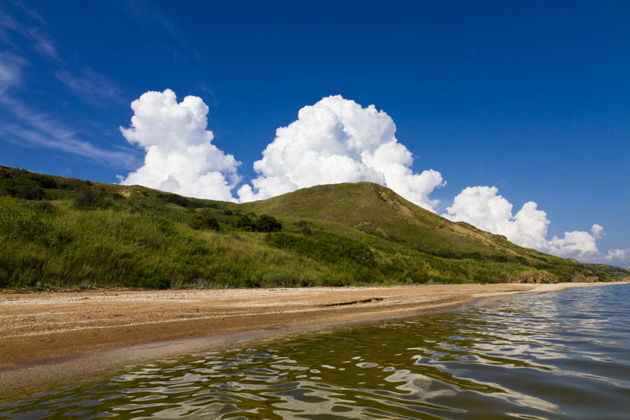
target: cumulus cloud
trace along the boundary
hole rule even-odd
[[[480,229],[505,236],[512,241],[524,246],[539,248],[545,242],[549,221],[545,212],[539,209],[536,203],[528,202],[515,214],[513,214],[513,205],[499,194],[497,187],[479,186],[465,188],[460,194],[455,197],[451,206],[447,208],[447,217],[455,221],[462,221],[472,224]]]
[[[533,248],[560,256],[584,259],[600,255],[596,242],[604,235],[604,228],[597,224],[593,225],[590,232],[582,231],[565,232],[562,237],[554,237],[547,239],[548,227],[550,222],[545,211],[539,209],[537,203],[531,201],[524,204],[521,209],[514,214],[512,205],[509,201],[499,194],[497,187],[479,186],[465,188],[460,194],[455,197],[451,206],[447,208],[447,212],[444,216],[452,220],[466,222],[489,232],[506,236],[510,241],[522,246]]]
[[[435,188],[445,185],[440,173],[434,170],[426,170],[420,173],[414,173],[411,167],[414,159],[410,151],[395,138],[396,127],[392,119],[385,112],[377,110],[373,105],[364,107],[339,95],[323,98],[315,104],[300,109],[297,120],[286,126],[277,129],[275,138],[262,152],[263,157],[254,163],[254,169],[258,175],[250,184],[242,186],[238,191],[239,198],[243,201],[257,200],[320,184],[368,181],[378,183],[391,188],[406,198],[426,208],[433,210],[438,202],[428,197]]]
[[[554,236],[542,249],[550,253],[561,256],[583,259],[589,258],[591,259],[600,255],[600,252],[597,246],[597,240],[604,236],[604,228],[600,225],[594,224],[589,232],[583,231],[575,231],[565,232],[562,238]]]
[[[390,116],[372,106],[365,107],[339,96],[330,96],[299,110],[298,119],[287,126],[278,128],[274,140],[262,151],[262,158],[253,164],[257,175],[250,183],[241,185],[235,198],[233,193],[240,181],[237,171],[239,163],[233,156],[225,153],[212,144],[213,134],[207,128],[208,107],[199,97],[189,96],[178,103],[174,92],[168,89],[163,92],[148,92],[132,103],[133,114],[131,128],[120,128],[128,142],[146,149],[145,164],[122,180],[122,184],[138,184],[195,197],[237,201],[248,201],[266,198],[320,184],[368,181],[385,185],[406,198],[434,212],[438,202],[430,197],[431,192],[446,183],[438,171],[428,170],[417,173],[412,170],[413,154],[395,137],[396,127]],[[588,231],[572,231],[548,239],[549,217],[533,200],[528,202],[515,212],[514,206],[495,187],[475,186],[466,188],[456,196],[444,215],[451,220],[467,222],[483,230],[503,235],[516,244],[561,256],[585,260],[630,261],[630,250],[612,250],[604,255],[598,249],[597,242],[604,234],[603,227],[596,224]]]
[[[187,196],[223,200],[233,200],[231,191],[240,180],[237,174],[238,161],[231,155],[225,153],[212,144],[213,133],[207,129],[207,116],[209,109],[200,97],[188,96],[178,103],[175,93],[170,88],[162,92],[148,91],[130,104],[134,114],[129,128],[121,128],[122,135],[131,143],[142,147],[146,152],[143,166],[123,179],[121,183],[127,185],[138,184]]]
[[[630,247],[625,249],[610,249],[604,257],[604,259],[606,262],[624,265],[627,267],[630,267]]]

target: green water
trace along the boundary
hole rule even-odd
[[[497,300],[458,311],[334,329],[260,343],[251,347],[202,354],[141,366],[124,374],[79,386],[72,384],[10,403],[0,410],[0,416],[11,418],[90,418],[109,417],[132,418],[289,418],[312,419],[345,418],[416,418],[491,419],[498,418],[629,419],[630,413],[630,286],[621,286],[575,289],[557,293]]]

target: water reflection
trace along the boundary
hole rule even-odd
[[[70,386],[35,395],[5,407],[0,415],[11,418],[58,417],[96,418],[100,417],[147,418],[349,418],[528,418],[626,418],[630,403],[630,330],[626,320],[630,314],[630,285],[570,290],[559,293],[499,300],[459,311],[343,328],[264,343],[252,348],[215,352],[144,366],[109,380],[87,384],[79,389]]]

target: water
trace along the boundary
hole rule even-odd
[[[439,313],[366,325],[344,327],[267,342],[248,348],[209,353],[146,365],[106,380],[63,387],[27,397],[0,409],[0,418],[87,418],[110,417],[133,418],[288,418],[311,419],[346,418],[434,418],[471,419],[515,418],[534,419],[629,419],[630,412],[630,284],[568,290],[557,293],[506,298],[448,313]]]

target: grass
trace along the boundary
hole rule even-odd
[[[310,188],[261,202],[242,204],[193,199],[136,186],[119,186],[37,174],[0,166],[0,288],[47,291],[62,288],[128,287],[133,288],[203,288],[341,285],[500,282],[510,281],[549,282],[591,279],[613,280],[630,274],[627,270],[601,265],[587,265],[516,246],[501,238],[462,224],[452,223],[406,201],[388,189],[372,184],[343,184]]]

